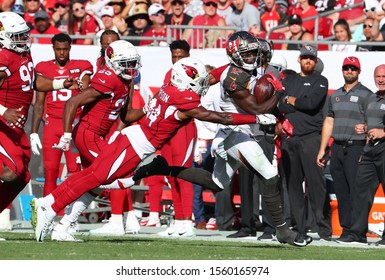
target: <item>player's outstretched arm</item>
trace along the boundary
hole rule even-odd
[[[73,87],[71,88],[75,89],[73,88],[78,88],[77,86],[77,82],[74,78],[69,77],[65,79],[53,79],[46,77],[42,75],[38,75],[35,73],[36,79],[35,77],[34,85],[34,89],[40,91],[49,91],[67,88]]]

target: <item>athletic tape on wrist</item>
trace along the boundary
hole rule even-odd
[[[7,108],[0,104],[0,116],[3,116],[5,112],[8,108]]]
[[[53,89],[55,90],[62,89],[66,88],[64,86],[64,83],[66,79],[54,79],[52,83]]]

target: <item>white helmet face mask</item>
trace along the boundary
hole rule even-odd
[[[280,54],[276,53],[274,53],[270,62],[269,65],[276,67],[279,70],[277,71],[281,71],[287,69],[287,62],[285,58]]]
[[[202,97],[206,94],[209,87],[208,82],[209,76],[203,63],[195,58],[187,57],[181,59],[174,64],[172,68],[171,81],[172,84],[182,90],[189,90],[193,91]]]
[[[106,64],[109,68],[113,69],[116,74],[126,80],[135,79],[139,74],[139,70],[141,66],[140,57],[136,49],[132,44],[127,41],[123,40],[119,40],[112,43],[106,48],[105,53],[105,58]]]
[[[13,12],[2,12],[0,15],[0,44],[5,48],[14,51],[18,53],[22,53],[30,50],[31,40],[29,33],[30,29],[23,18],[19,15]]]

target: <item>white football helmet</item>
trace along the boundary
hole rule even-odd
[[[274,53],[270,61],[269,65],[273,66],[279,70],[277,71],[281,71],[287,69],[287,60],[281,54],[275,53]]]
[[[128,80],[135,79],[139,74],[139,70],[141,66],[141,58],[136,49],[130,42],[123,40],[117,40],[108,46],[105,51],[105,60],[107,67],[113,69],[116,74],[124,79]]]
[[[22,53],[26,51],[29,51],[31,43],[31,39],[29,33],[30,29],[23,18],[19,15],[13,12],[2,12],[0,15],[0,44],[5,48],[14,51],[18,53]]]
[[[209,87],[208,82],[209,76],[207,72],[204,64],[200,61],[194,58],[188,57],[181,59],[174,64],[172,68],[171,79],[172,84],[180,89],[185,90],[185,89],[193,91],[201,96],[205,95]]]

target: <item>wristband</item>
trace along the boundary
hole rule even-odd
[[[64,85],[64,81],[65,83],[66,79],[54,79],[52,83],[53,89],[56,90],[63,89],[65,88]]]
[[[3,116],[5,112],[8,108],[7,108],[0,104],[0,116]]]
[[[63,138],[72,139],[72,133],[70,132],[71,133],[65,132],[64,132],[63,136],[65,137]]]
[[[231,124],[236,125],[249,124],[253,124],[256,123],[256,116],[254,115],[249,115],[234,113],[232,113],[233,123]]]

